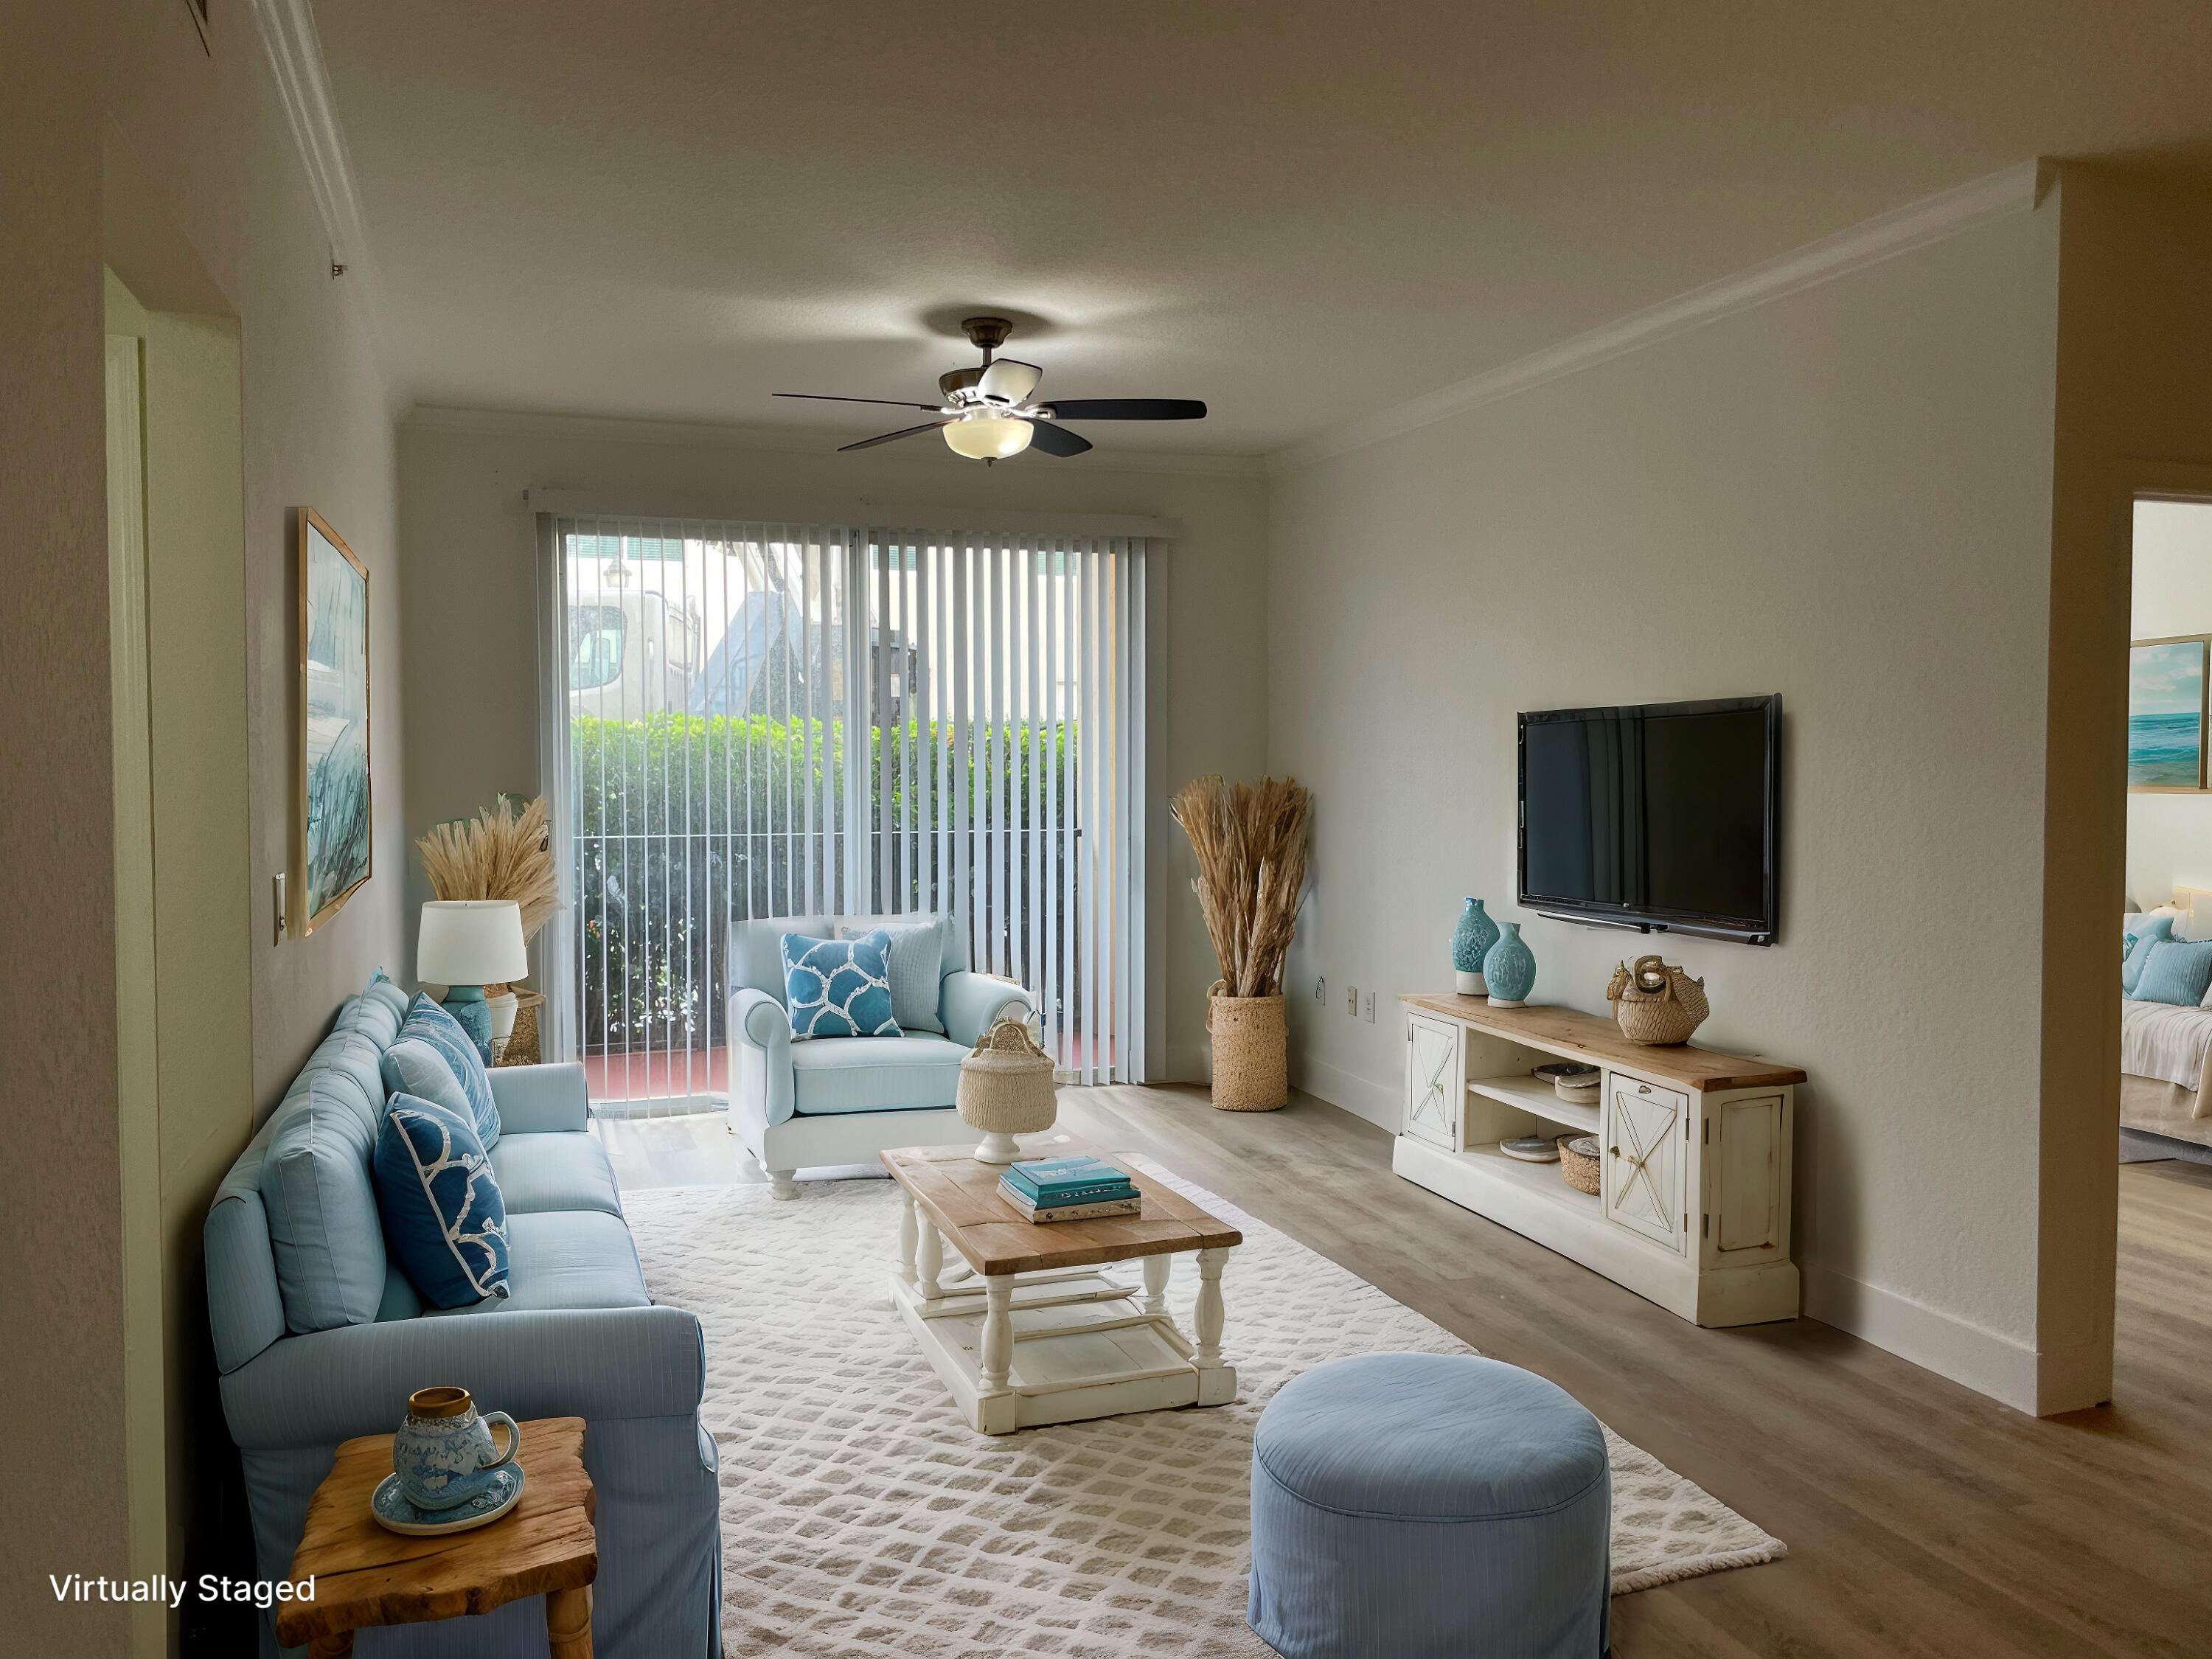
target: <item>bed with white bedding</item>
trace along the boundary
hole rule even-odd
[[[2123,1127],[2212,1146],[2212,1080],[2205,1074],[2212,1059],[2212,1008],[2122,1000],[2122,1070],[2119,1113]]]
[[[2119,1115],[2124,1127],[2212,1147],[2212,1008],[2124,1000],[2122,1003],[2122,1068]],[[2173,904],[2151,915],[2170,911],[2175,917],[2174,937],[2185,940],[2212,938],[2212,891],[2177,887]]]

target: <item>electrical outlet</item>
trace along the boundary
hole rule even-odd
[[[1364,1005],[1364,1018],[1367,1023],[1376,1023],[1377,1017],[1377,1003],[1376,994],[1370,990],[1366,994]]]
[[[1359,1006],[1359,994],[1357,987],[1347,987],[1347,1012],[1354,1017],[1358,1016]]]
[[[1327,998],[1327,984],[1325,975],[1316,979],[1316,1000],[1326,1003]]]

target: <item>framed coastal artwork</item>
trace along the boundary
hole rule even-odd
[[[2128,788],[2134,793],[2201,792],[2206,788],[2207,653],[2212,636],[2200,635],[2138,641],[2130,647],[2128,724]]]
[[[298,565],[301,654],[301,750],[294,864],[299,934],[309,934],[336,914],[372,873],[372,842],[368,576],[366,566],[333,528],[311,508],[299,510]]]

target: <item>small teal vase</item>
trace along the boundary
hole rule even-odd
[[[1522,1006],[1534,983],[1536,963],[1531,951],[1520,937],[1520,923],[1509,922],[1503,925],[1503,933],[1490,948],[1482,964],[1490,1006]]]
[[[1500,935],[1497,926],[1486,915],[1482,900],[1468,896],[1451,939],[1452,957],[1456,976],[1456,991],[1462,995],[1486,995],[1486,985],[1483,972],[1486,957]]]

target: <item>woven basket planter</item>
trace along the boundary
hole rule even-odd
[[[1261,1111],[1280,1109],[1288,1103],[1286,1024],[1283,995],[1244,998],[1224,996],[1225,981],[1216,981],[1208,992],[1206,1026],[1212,1037],[1212,1104],[1220,1110]]]

